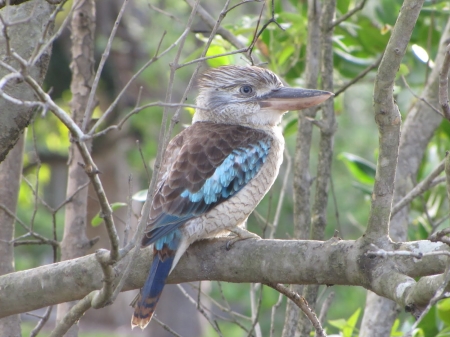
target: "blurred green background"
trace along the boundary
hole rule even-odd
[[[378,134],[372,112],[372,96],[376,68],[334,100],[339,127],[335,136],[333,181],[336,205],[331,194],[329,199],[326,238],[332,237],[335,229],[343,239],[356,239],[363,233],[368,216],[370,195],[374,179]],[[161,45],[161,51],[170,46],[183,32],[191,9],[185,2],[175,0],[157,1],[132,0],[120,25],[96,95],[100,101],[93,117],[100,116],[136,71],[155,54],[161,36],[166,33]],[[55,208],[65,197],[69,138],[67,130],[51,113],[37,117],[28,131],[24,163],[24,178],[19,195],[18,217],[27,224],[32,223],[36,232],[51,238],[54,224],[60,241],[64,224],[64,208],[53,214],[39,202],[37,207],[32,189],[37,189],[38,196]],[[136,141],[140,144],[146,163],[151,167],[156,154],[163,108],[153,106],[133,116],[120,131],[113,131],[94,140],[93,155],[99,166],[111,202],[126,202],[128,194],[128,176],[133,175],[132,194],[148,187],[148,181]],[[334,29],[334,83],[337,90],[382,56],[402,3],[398,0],[368,0],[364,9]],[[281,76],[290,86],[302,86],[305,61],[307,14],[307,1],[275,1],[275,18],[284,30],[272,24],[264,31],[253,51],[269,68]],[[404,82],[402,75],[413,92],[419,96],[432,67],[440,36],[449,16],[448,1],[426,1],[415,29],[397,78],[395,94],[401,113],[404,117],[416,99]],[[177,53],[175,49],[145,70],[126,92],[111,116],[102,127],[116,123],[135,106],[139,94],[141,104],[164,100],[170,71],[169,64]],[[347,337],[357,336],[365,301],[365,290],[357,287],[322,286],[318,309],[331,291],[336,293],[325,324],[327,331]],[[435,228],[448,227],[445,187],[441,184],[413,202],[410,217],[409,240],[425,239]],[[45,86],[46,90],[51,90],[53,99],[69,112],[70,98],[70,34],[67,29],[55,43]],[[130,336],[128,323],[132,308],[122,306],[104,315],[103,319],[90,318],[91,310],[81,321],[81,336]],[[250,3],[240,6],[227,14],[223,25],[247,46],[252,41],[262,3]],[[246,316],[251,316],[249,284],[223,284],[211,283],[205,287],[212,298],[226,306],[222,294],[232,309]],[[96,60],[98,64],[122,1],[98,0],[97,5]],[[441,160],[450,146],[450,124],[444,120],[429,145],[417,180],[424,178]],[[450,302],[442,301],[421,324],[415,336],[448,336]],[[22,270],[53,262],[51,246],[16,246],[16,270]],[[181,54],[181,62],[187,62],[199,57],[211,30],[197,17]],[[288,186],[275,238],[291,239],[293,230],[292,182]],[[278,292],[263,286],[259,320],[264,337],[269,335],[272,308],[278,300]],[[286,159],[280,177],[256,211],[265,219],[273,220],[286,167]],[[173,103],[181,97],[195,67],[191,64],[176,71]],[[283,126],[289,154],[294,154],[297,121],[295,113],[285,115]],[[249,64],[244,56],[237,54],[209,60],[203,68],[231,64]],[[218,325],[224,336],[247,336],[237,324],[218,319]],[[208,52],[208,56],[229,52],[236,48],[218,35]],[[392,336],[399,336],[411,326],[413,319],[409,314],[402,313],[393,329]],[[275,335],[280,335],[284,321],[285,298],[275,313]],[[265,222],[252,214],[248,224],[250,230],[264,236]],[[352,0],[337,0],[337,17],[353,8],[357,2]],[[319,130],[315,130],[311,162],[311,175],[315,177]],[[192,110],[184,109],[174,135],[190,122]],[[117,229],[123,233],[126,211],[121,209],[116,212]],[[22,314],[24,336],[37,319]],[[205,7],[216,17],[221,11],[220,3],[204,3]],[[102,227],[89,225],[88,235],[105,237]],[[203,337],[216,335],[211,326],[201,320]],[[88,222],[94,217],[98,209],[94,195],[90,193],[92,197]],[[60,25],[71,5],[69,1],[56,20]],[[189,92],[187,103],[195,104],[196,87]],[[270,18],[270,2],[263,11],[263,22]],[[23,228],[17,224],[16,237],[25,234]],[[248,330],[251,325],[251,320],[239,319]],[[196,312],[195,306],[190,305],[186,315]],[[140,202],[135,202],[135,213],[139,213]],[[108,244],[102,239],[95,249]],[[213,303],[207,300],[212,311],[217,312]]]

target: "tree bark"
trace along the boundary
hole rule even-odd
[[[72,95],[71,107],[73,119],[81,128],[94,76],[94,44],[95,22],[95,2],[91,0],[80,0],[73,3],[74,9],[71,23],[72,31],[72,61],[70,66],[72,73],[71,91]],[[63,239],[61,243],[61,260],[68,260],[77,258],[85,255],[91,246],[86,234],[88,189],[84,189],[76,194],[67,205],[65,209],[65,222]],[[66,196],[71,197],[82,186],[89,182],[89,178],[80,163],[84,163],[82,157],[75,143],[72,143],[69,150],[70,155],[68,171],[68,180]],[[57,321],[60,321],[75,304],[74,302],[59,304],[57,312]],[[76,337],[78,333],[78,325],[74,324],[65,335],[69,337]]]
[[[10,53],[11,48],[23,58],[27,59],[31,57],[35,48],[41,40],[51,35],[53,31],[53,22],[48,21],[50,16],[55,7],[44,0],[37,0],[26,2],[16,6],[6,6],[0,10],[0,14],[8,24],[23,20],[20,24],[15,24],[11,26],[7,26],[7,36],[5,37],[3,31],[4,26],[0,20],[0,59],[16,69],[20,69],[18,62],[14,60]],[[16,143],[23,132],[24,128],[28,126],[35,113],[34,109],[15,104],[0,97],[0,163],[4,160],[6,156]],[[26,83],[18,81],[10,81],[3,90],[8,94],[23,101],[34,100],[34,91]],[[51,53],[51,47],[49,47],[35,64],[29,71],[33,78],[40,84],[42,84],[48,67]],[[0,66],[0,79],[11,72]],[[51,25],[47,31],[47,36],[43,37],[47,24]]]
[[[443,118],[438,114],[427,104],[419,99],[407,116],[403,126],[400,140],[398,164],[395,179],[394,204],[402,199],[412,188],[415,184],[418,170],[430,139],[441,122]],[[367,298],[366,305],[360,332],[361,337],[383,337],[388,335],[399,311],[398,305],[392,301],[369,292]],[[428,102],[435,107],[439,106],[438,92],[439,82],[439,72],[441,68],[450,35],[450,21],[449,19],[441,38],[438,52],[435,61],[435,65],[421,96]],[[390,224],[390,237],[395,241],[405,241],[407,237],[409,206],[406,206],[392,217]]]
[[[415,282],[413,278],[441,273],[445,270],[448,257],[425,256],[418,261],[410,256],[397,255],[385,258],[375,258],[367,256],[367,252],[370,248],[365,240],[340,240],[333,238],[326,241],[275,240],[248,240],[237,243],[231,250],[227,251],[226,246],[228,239],[204,240],[193,244],[183,256],[177,266],[168,278],[168,283],[178,283],[205,280],[216,280],[239,283],[325,284],[362,286],[389,298],[404,306],[408,303],[423,306],[433,293],[432,284],[438,286],[442,283],[436,283],[442,275],[427,277]],[[0,308],[0,317],[28,311],[54,304],[80,299],[92,291],[102,287],[103,273],[94,255],[88,255],[83,257],[6,275],[0,277],[0,297],[2,301]],[[152,259],[152,248],[141,249],[133,264],[131,273],[127,278],[123,291],[140,288],[144,284]],[[449,247],[442,243],[434,243],[426,240],[402,243],[393,243],[386,239],[382,248],[388,251],[404,251],[424,254],[442,250],[449,251]],[[127,262],[124,258],[114,266],[118,274]],[[378,276],[380,270],[389,271],[387,275]]]
[[[312,180],[310,173],[310,153],[312,138],[313,125],[308,118],[314,118],[317,111],[315,107],[298,112],[298,127],[296,143],[296,150],[294,160],[294,226],[293,237],[297,239],[307,239],[310,237],[311,225],[310,195]],[[321,40],[320,28],[321,0],[308,0],[308,33],[306,51],[305,86],[308,88],[317,88],[320,70]],[[301,335],[301,329],[300,322],[302,315],[299,308],[291,301],[287,301],[284,327],[283,328],[282,337],[297,337]],[[295,292],[301,294],[304,287],[299,285],[291,285],[290,289]]]
[[[14,246],[13,242],[15,229],[15,218],[11,217],[2,207],[6,207],[12,214],[16,213],[17,202],[20,185],[22,169],[24,141],[22,136],[12,150],[8,154],[5,159],[0,165],[0,205],[1,203],[0,212],[0,275],[4,275],[15,271],[14,264]],[[0,319],[0,336],[21,337],[20,318],[18,314]]]

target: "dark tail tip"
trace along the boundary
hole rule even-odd
[[[157,297],[147,298],[143,300],[140,297],[135,306],[134,313],[131,320],[131,325],[132,329],[135,327],[139,327],[143,330],[149,323],[153,315],[160,297],[160,293]]]

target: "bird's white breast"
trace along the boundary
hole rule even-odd
[[[267,157],[266,161],[257,174],[247,185],[234,196],[220,204],[207,213],[186,223],[181,229],[185,237],[188,237],[189,244],[199,239],[215,237],[228,232],[228,230],[245,223],[250,214],[268,191],[274,182],[278,174],[283,159],[284,143],[284,139],[281,132],[281,128],[277,127],[273,127],[267,131],[273,138],[270,150]]]

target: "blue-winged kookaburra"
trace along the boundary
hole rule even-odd
[[[242,228],[248,217],[270,188],[277,177],[283,157],[284,139],[279,125],[283,114],[290,110],[299,110],[319,104],[334,94],[324,91],[284,87],[277,75],[266,69],[250,66],[224,66],[204,72],[199,81],[199,92],[196,102],[197,108],[193,118],[193,124],[171,140],[166,150],[159,174],[146,232],[142,242],[143,247],[153,244],[153,262],[147,279],[135,304],[132,326],[146,327],[152,316],[168,276],[190,244],[199,239],[210,238],[232,232],[241,239],[260,238]]]

